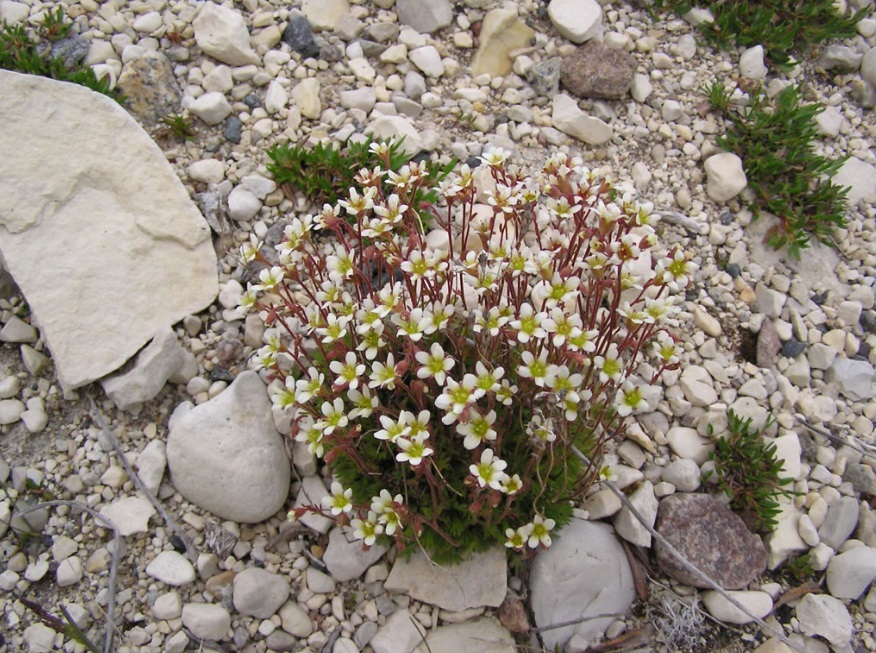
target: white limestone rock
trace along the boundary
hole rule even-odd
[[[415,649],[415,653],[458,653],[467,652],[488,653],[514,653],[518,650],[513,637],[509,631],[493,619],[485,618],[479,618],[472,621],[441,626],[430,631],[425,642]]]
[[[138,476],[148,490],[155,494],[158,490],[165,471],[167,461],[166,454],[166,446],[164,440],[154,440],[149,442],[137,458],[136,463],[136,467],[138,471]]]
[[[722,152],[708,158],[704,165],[707,177],[707,193],[710,199],[718,203],[726,202],[740,193],[747,186],[747,179],[743,169],[742,161],[737,155],[727,152]]]
[[[618,535],[633,544],[650,548],[652,536],[639,519],[633,515],[625,505],[616,516],[613,523]],[[648,526],[653,527],[656,520],[658,508],[658,501],[655,495],[653,484],[649,481],[645,481],[627,498],[643,518]]]
[[[847,609],[839,599],[825,594],[806,594],[796,608],[797,619],[804,635],[811,637],[819,636],[828,641],[835,650],[840,651],[846,650],[852,635],[852,619]]]
[[[799,534],[799,520],[802,513],[787,497],[779,497],[781,511],[777,519],[778,523],[775,529],[766,537],[764,542],[767,548],[768,556],[768,569],[775,569],[783,562],[797,553],[809,549]]]
[[[408,53],[408,57],[413,64],[428,77],[433,78],[441,77],[445,73],[445,68],[438,50],[434,46],[429,45],[413,49]]]
[[[561,131],[590,145],[601,145],[609,141],[612,136],[612,128],[603,121],[598,118],[586,115],[579,107],[575,99],[564,93],[554,95],[552,114],[553,125]]]
[[[394,10],[398,16],[399,23],[410,27],[422,34],[430,34],[451,24],[453,16],[453,9],[450,0],[396,0]]]
[[[866,546],[855,548],[833,557],[828,564],[826,576],[828,590],[832,596],[838,599],[848,599],[855,601],[861,596],[876,576],[876,549]]]
[[[508,6],[490,10],[484,17],[479,38],[479,47],[472,60],[471,69],[474,77],[487,73],[493,77],[505,75],[511,72],[513,65],[511,53],[515,50],[529,46],[536,33],[519,17],[516,6]]]
[[[852,156],[841,166],[832,181],[839,186],[849,186],[850,190],[847,199],[849,207],[856,207],[861,201],[870,202],[876,201],[876,167]]]
[[[208,125],[217,125],[223,121],[231,114],[232,109],[224,94],[219,92],[209,92],[202,95],[192,101],[188,108],[191,113],[195,115]]]
[[[15,25],[26,20],[30,12],[30,8],[27,4],[10,0],[5,0],[0,3],[0,19],[10,25]]]
[[[241,66],[260,63],[260,59],[250,44],[250,36],[243,17],[238,11],[212,2],[204,2],[193,22],[196,42],[204,53],[224,63],[234,66]]]
[[[397,558],[384,587],[389,591],[406,592],[414,599],[434,605],[451,612],[458,612],[477,607],[498,607],[505,598],[507,582],[507,563],[504,549],[493,548],[486,552],[473,555],[471,559],[456,565],[441,567],[431,565],[422,552],[415,552],[409,559]]]
[[[163,326],[149,344],[135,357],[131,369],[102,379],[101,385],[107,395],[120,410],[131,410],[154,398],[164,387],[170,377],[184,364],[186,352],[169,326]]]
[[[395,612],[387,618],[386,622],[371,640],[369,644],[375,653],[411,653],[418,644],[422,641],[426,634],[426,630],[413,616],[407,609],[402,609]]]
[[[284,576],[278,575],[256,567],[251,567],[235,575],[233,582],[233,603],[236,611],[240,614],[264,619],[268,619],[273,616],[289,597],[290,589],[289,580]]]
[[[310,119],[319,119],[322,109],[320,97],[320,82],[315,78],[308,78],[299,82],[293,89],[291,93],[292,100],[294,101],[303,117]]]
[[[243,186],[239,185],[232,190],[227,199],[229,217],[236,222],[244,222],[253,219],[258,213],[262,206],[261,200]]]
[[[350,11],[349,3],[345,0],[304,0],[301,4],[301,10],[310,22],[311,26],[314,31],[332,31],[343,18],[349,15]]]
[[[265,97],[265,110],[270,114],[276,113],[287,106],[288,100],[288,93],[284,87],[276,80],[272,80],[268,86]]]
[[[26,298],[52,354],[58,378],[65,388],[77,388],[111,373],[136,353],[160,329],[211,304],[217,293],[216,259],[208,226],[158,146],[119,104],[84,87],[0,70],[0,118],[17,126],[0,132],[0,203],[0,252],[9,271]],[[35,263],[52,260],[52,266]]]
[[[754,621],[753,617],[749,615],[735,606],[720,593],[711,590],[702,593],[703,602],[706,608],[711,615],[722,622],[741,625]],[[748,591],[742,590],[726,592],[741,604],[755,617],[764,618],[772,611],[773,603],[771,596],[763,591]]]
[[[193,162],[187,168],[187,173],[192,180],[214,185],[219,183],[224,179],[225,167],[224,162],[213,158]]]
[[[101,515],[113,523],[118,529],[121,536],[127,536],[147,532],[149,518],[156,512],[152,503],[146,498],[142,496],[120,498],[98,510]]]
[[[562,36],[575,43],[583,43],[591,39],[602,40],[603,29],[602,24],[602,8],[596,0],[552,0],[548,7],[548,15],[553,25]]]
[[[365,571],[379,560],[387,550],[385,546],[378,544],[365,548],[361,539],[355,539],[350,528],[335,527],[329,534],[329,542],[323,557],[323,561],[334,579],[340,582],[345,582],[359,578]]]
[[[207,402],[190,410],[175,422],[168,438],[167,459],[174,486],[186,499],[222,518],[244,523],[260,522],[276,513],[283,505],[288,495],[291,472],[282,439],[274,427],[271,415],[271,404],[264,384],[256,373],[247,371],[240,374],[224,392]]]
[[[225,639],[231,624],[231,616],[225,608],[218,604],[189,603],[183,606],[181,615],[183,625],[190,630],[197,637],[208,640],[219,641]]]
[[[146,574],[155,579],[172,586],[183,586],[195,581],[196,575],[194,568],[189,560],[175,551],[162,551],[146,566]]]
[[[753,80],[761,81],[767,78],[768,69],[764,61],[764,49],[760,44],[744,51],[740,57],[739,64],[740,75]]]
[[[574,519],[557,534],[551,547],[537,556],[533,562],[530,582],[531,604],[536,626],[541,627],[566,622],[581,621],[570,625],[541,632],[547,650],[574,644],[582,650],[599,637],[613,621],[613,617],[591,618],[597,615],[614,613],[625,614],[635,600],[635,590],[630,566],[622,546],[608,525]]]
[[[366,130],[366,134],[378,140],[400,140],[404,138],[402,148],[408,156],[414,156],[423,150],[423,141],[420,134],[410,120],[401,116],[380,116],[371,122]]]

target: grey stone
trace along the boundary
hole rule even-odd
[[[530,588],[532,609],[536,626],[541,627],[580,619],[578,623],[541,632],[546,649],[551,650],[558,646],[562,649],[573,637],[582,649],[604,633],[615,617],[592,618],[604,614],[626,614],[636,597],[631,570],[623,548],[609,525],[574,519],[559,532],[551,547],[537,556],[532,563]]]
[[[231,617],[227,610],[219,604],[188,603],[182,607],[182,622],[196,637],[208,640],[220,641],[226,638],[231,624]]]
[[[172,586],[179,586],[186,585],[195,581],[196,575],[194,568],[189,560],[175,551],[162,551],[146,566],[146,574],[155,579]]]
[[[865,401],[876,397],[876,372],[870,362],[860,360],[841,358],[836,358],[825,374],[825,380],[830,383],[838,383],[841,394],[853,401]]]
[[[836,651],[844,651],[848,649],[848,645],[852,635],[852,619],[847,609],[839,599],[823,594],[807,594],[800,602],[796,609],[796,614],[802,633],[807,636],[812,637],[819,636],[827,640]]]
[[[414,653],[458,653],[470,651],[480,653],[514,653],[518,650],[514,638],[508,630],[494,620],[487,618],[481,618],[457,624],[441,626],[429,632],[424,645],[420,645]]]
[[[396,0],[395,9],[400,23],[411,27],[421,33],[429,34],[448,26],[451,22],[453,15],[453,9],[449,0]]]
[[[701,476],[699,466],[693,460],[679,459],[669,464],[663,469],[662,480],[672,484],[681,492],[693,492],[698,489],[701,483]]]
[[[828,511],[824,521],[818,530],[818,534],[821,541],[836,550],[845,542],[854,530],[857,524],[859,511],[858,500],[852,497],[841,497],[829,504]]]
[[[38,339],[39,334],[35,328],[17,316],[13,315],[6,322],[0,330],[0,342],[17,343],[35,343]]]
[[[864,546],[852,549],[833,557],[828,564],[826,575],[827,586],[830,594],[835,598],[855,601],[861,597],[876,576],[876,549]]]
[[[192,409],[176,421],[168,437],[167,458],[174,486],[188,500],[224,519],[247,523],[259,522],[275,514],[283,505],[288,495],[291,472],[282,439],[274,427],[271,415],[271,405],[263,381],[253,372],[243,372],[224,392],[206,403]]]
[[[143,403],[151,400],[161,391],[169,379],[184,363],[186,351],[179,342],[174,332],[168,325],[158,331],[152,340],[135,358],[130,369],[103,379],[100,383],[107,395],[120,410],[128,410],[139,406]]]
[[[407,609],[402,609],[391,615],[373,638],[370,643],[374,653],[411,653],[418,644],[422,641],[426,634],[426,630],[413,616]]]
[[[363,546],[363,541],[353,538],[350,529],[339,527],[333,528],[329,535],[329,542],[324,554],[323,560],[333,578],[341,583],[357,579],[362,576],[369,567],[377,562],[386,552],[386,547],[380,544],[375,544],[369,547]]]
[[[538,94],[549,98],[555,96],[559,89],[563,60],[558,57],[553,57],[537,63],[531,66],[526,72],[526,77],[534,91]]]
[[[721,622],[741,625],[752,622],[754,619],[731,603],[723,594],[715,591],[703,592],[703,603],[710,614]],[[755,617],[764,618],[772,611],[773,601],[769,594],[763,591],[731,591],[727,593],[744,606],[749,613]]]
[[[848,463],[843,475],[844,480],[851,483],[855,491],[864,495],[876,495],[876,473],[871,466],[859,463]]]
[[[505,598],[507,581],[507,563],[504,549],[493,548],[483,553],[475,554],[468,560],[452,566],[433,566],[419,550],[412,554],[409,559],[401,558],[397,559],[385,583],[385,588],[390,591],[406,592],[413,598],[452,612],[460,612],[469,608],[486,606],[498,607]]]
[[[202,309],[214,301],[217,290],[216,258],[208,226],[162,152],[135,120],[116,102],[87,88],[30,75],[0,71],[0,119],[15,120],[16,128],[0,131],[0,151],[7,153],[0,164],[0,252],[40,326],[62,385],[69,389],[84,385],[111,373],[136,353],[158,330]],[[34,262],[52,260],[52,268]]]
[[[819,65],[826,70],[836,69],[840,71],[855,71],[860,67],[863,55],[851,47],[833,44],[826,46],[818,60]]]
[[[741,518],[711,496],[703,494],[677,494],[663,498],[659,509],[656,530],[691,563],[713,579],[725,589],[735,590],[744,588],[766,569],[767,553],[761,539],[747,528]],[[658,541],[654,545],[658,566],[669,576],[685,584],[706,589],[710,586],[691,573]]]
[[[235,575],[233,583],[233,602],[235,609],[238,613],[263,619],[267,619],[273,616],[286,601],[289,597],[290,589],[289,581],[286,577],[271,573],[263,569],[251,567]]]

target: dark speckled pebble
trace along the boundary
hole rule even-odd
[[[782,356],[789,358],[795,358],[805,350],[807,344],[795,339],[790,339],[782,345],[781,352]]]
[[[741,270],[739,264],[732,263],[726,266],[726,271],[733,279],[737,278],[741,274]]]
[[[306,58],[311,57],[318,57],[320,50],[315,41],[311,25],[306,17],[302,15],[296,15],[291,18],[283,34],[283,41],[288,44],[293,51],[297,52]]]
[[[876,333],[876,314],[872,311],[868,310],[862,312],[859,319],[859,322],[864,330],[869,333]]]
[[[241,139],[242,123],[240,119],[235,116],[231,116],[225,121],[223,133],[227,141],[237,144],[240,143]]]
[[[249,94],[244,97],[243,101],[250,109],[254,109],[260,106],[261,102],[258,96],[254,94]]]

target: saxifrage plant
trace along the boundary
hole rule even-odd
[[[371,144],[383,167],[360,171],[346,197],[317,216],[294,218],[279,249],[280,265],[264,269],[242,299],[243,308],[258,310],[271,330],[269,344],[258,352],[257,363],[271,372],[273,403],[292,414],[291,436],[327,462],[335,480],[325,502],[292,511],[291,518],[312,510],[349,523],[366,545],[393,540],[403,549],[423,548],[437,562],[454,562],[498,544],[530,553],[551,544],[551,530],[568,522],[574,505],[599,474],[603,443],[622,432],[627,416],[654,406],[656,381],[664,370],[679,367],[679,351],[666,323],[673,311],[673,294],[686,287],[696,266],[678,247],[659,254],[649,205],[611,201],[611,186],[565,155],[552,155],[536,180],[506,163],[507,152],[496,149],[483,155],[495,183],[486,204],[477,205],[474,175],[467,165],[436,188],[444,203],[428,208],[435,230],[427,231],[412,201],[429,183],[421,167],[414,163],[389,172],[390,149],[384,144]],[[244,260],[265,260],[255,239],[244,251]],[[576,445],[593,463],[586,467],[569,449]]]
[[[771,100],[760,87],[751,88],[747,106],[735,107],[731,101],[731,93],[719,80],[705,90],[712,108],[724,115],[732,123],[726,134],[716,141],[719,146],[738,155],[742,159],[749,186],[756,195],[750,207],[756,219],[763,210],[777,217],[779,222],[768,230],[765,239],[776,249],[787,246],[791,255],[797,258],[812,237],[831,246],[834,229],[845,227],[846,197],[850,189],[834,184],[830,179],[847,159],[829,159],[816,153],[814,143],[820,138],[815,117],[825,110],[819,103],[803,103],[799,87],[790,84]]]
[[[369,139],[364,141],[350,141],[344,146],[319,143],[310,149],[302,145],[278,144],[269,149],[267,154],[271,161],[266,167],[287,195],[299,190],[309,199],[319,204],[328,203],[333,204],[346,194],[354,182],[355,175],[363,168],[372,169],[382,163],[370,147],[373,141]],[[432,185],[443,180],[455,165],[455,161],[444,167],[428,163],[422,168],[431,183],[419,189],[421,196],[412,197],[412,206],[417,210],[421,203],[432,203],[438,198],[428,190]],[[403,149],[403,140],[388,141],[388,171],[397,172],[412,159]]]
[[[764,433],[771,425],[770,419],[761,429],[752,429],[752,419],[743,419],[730,409],[728,413],[728,434],[717,440],[715,449],[710,456],[715,465],[715,475],[719,488],[731,498],[731,508],[739,512],[748,526],[759,532],[770,532],[776,527],[781,508],[778,500],[780,496],[793,496],[793,492],[785,488],[794,480],[780,475],[784,461],[776,458],[776,444],[764,440]],[[710,424],[709,429],[710,436],[713,432]]]

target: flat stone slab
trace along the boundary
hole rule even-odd
[[[405,592],[415,599],[456,613],[474,607],[498,607],[504,600],[507,589],[507,561],[504,549],[495,548],[486,552],[473,555],[471,559],[456,565],[440,566],[429,562],[422,552],[416,551],[409,559],[399,558],[394,565],[385,583],[385,588],[390,591]]]
[[[206,307],[215,299],[218,289],[216,262],[209,227],[157,145],[119,104],[82,86],[0,70],[0,122],[11,127],[0,131],[0,254],[31,308],[53,357],[59,382],[66,388],[76,388],[100,378],[120,367],[160,330]]]

